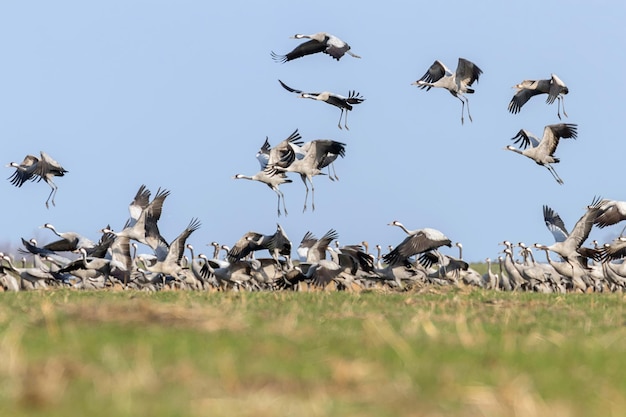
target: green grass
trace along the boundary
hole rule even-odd
[[[561,416],[626,415],[626,320],[622,294],[582,294],[556,295],[492,292],[455,288],[430,287],[417,292],[400,293],[316,293],[80,292],[67,290],[0,294],[0,416],[135,416],[139,415],[162,416],[398,416],[447,415],[464,416],[557,415]]]

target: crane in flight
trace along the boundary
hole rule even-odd
[[[55,204],[55,196],[58,188],[52,179],[57,176],[62,178],[68,171],[61,166],[60,164],[44,151],[40,151],[40,158],[33,155],[27,155],[21,163],[11,162],[6,166],[16,168],[16,171],[8,178],[11,183],[17,187],[21,187],[27,180],[40,182],[42,179],[52,188],[45,203],[47,209],[49,206],[49,202],[51,199],[53,207]]]
[[[272,51],[270,56],[277,62],[284,63],[304,56],[323,52],[338,61],[347,53],[355,58],[362,58],[353,53],[350,46],[345,42],[332,34],[325,32],[319,32],[314,34],[297,34],[291,37],[293,39],[309,39],[309,40],[297,46],[290,52],[284,55],[278,55]]]
[[[557,174],[552,164],[559,163],[560,159],[554,156],[560,138],[577,138],[577,125],[571,124],[560,123],[551,125],[545,126],[542,139],[540,140],[527,130],[521,129],[512,139],[516,144],[520,143],[521,149],[516,148],[510,144],[503,149],[509,150],[530,158],[538,164],[547,168],[559,184],[563,184],[563,180]]]
[[[561,121],[560,107],[562,107],[564,116],[568,117],[564,107],[564,95],[569,94],[569,89],[561,79],[555,74],[551,74],[551,79],[533,80],[524,80],[514,86],[517,91],[511,100],[508,106],[508,111],[514,114],[519,113],[523,105],[536,95],[547,94],[546,103],[551,104],[557,99],[557,115]]]
[[[349,91],[349,93],[347,97],[327,91],[316,93],[303,92],[302,90],[295,89],[288,86],[280,80],[278,80],[282,87],[286,89],[287,91],[298,94],[298,98],[307,98],[328,103],[329,104],[339,108],[341,112],[338,124],[338,128],[342,129],[341,121],[345,111],[344,127],[349,130],[347,123],[347,112],[352,110],[354,105],[362,103],[365,99],[359,93],[354,90]]]
[[[462,104],[461,122],[463,125],[464,119],[464,109],[467,105],[467,113],[471,122],[472,120],[470,112],[468,99],[464,94],[474,94],[474,89],[470,88],[473,83],[478,81],[482,71],[475,63],[463,58],[459,58],[456,70],[453,72],[444,65],[441,61],[437,60],[432,64],[424,75],[418,80],[412,83],[412,85],[417,85],[419,88],[429,90],[434,87],[447,89],[452,95],[460,100]]]

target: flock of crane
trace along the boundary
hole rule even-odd
[[[52,224],[45,224],[59,239],[41,247],[35,239],[22,239],[21,253],[32,255],[30,262],[24,255],[20,265],[9,254],[0,254],[0,286],[9,291],[65,286],[84,289],[121,288],[152,290],[171,288],[201,290],[300,290],[313,288],[358,289],[377,287],[400,289],[427,284],[466,284],[490,289],[550,292],[622,290],[626,284],[626,267],[621,261],[626,254],[626,238],[621,236],[611,243],[583,247],[593,226],[601,228],[626,220],[626,202],[595,198],[570,233],[558,213],[544,205],[544,219],[556,242],[550,245],[502,242],[504,248],[498,260],[499,272],[492,272],[492,259],[486,258],[488,272],[479,275],[462,257],[462,245],[458,242],[459,257],[444,255],[438,249],[443,246],[452,247],[452,241],[438,230],[428,228],[410,230],[397,220],[388,224],[402,229],[407,236],[383,255],[381,246],[376,244],[376,254],[370,253],[368,242],[340,246],[337,232],[331,229],[319,239],[307,231],[296,250],[300,260],[292,260],[292,243],[279,223],[274,233],[248,232],[230,247],[213,242],[213,255],[196,254],[186,239],[202,225],[195,217],[175,240],[169,242],[159,233],[158,223],[169,191],[159,189],[151,200],[152,192],[142,185],[129,206],[130,217],[120,232],[105,226],[99,241],[95,242],[75,232],[58,232]],[[307,210],[310,183],[311,210],[315,209],[313,178],[327,168],[330,180],[338,179],[333,165],[337,158],[345,156],[346,144],[322,138],[305,143],[297,130],[272,148],[267,137],[256,156],[262,168],[254,175],[237,174],[232,178],[260,181],[277,193],[277,216],[288,211],[279,185],[292,182],[287,173],[299,173],[306,190],[303,212]],[[414,85],[422,89],[444,88],[461,101],[461,124],[465,114],[472,121],[467,94],[474,94],[473,83],[478,81],[483,71],[471,61],[460,57],[454,73],[437,59]],[[512,139],[520,148],[509,145],[505,149],[524,155],[547,169],[559,184],[564,183],[552,166],[560,161],[554,154],[560,139],[577,138],[577,125],[569,123],[546,125],[541,140],[523,128]],[[68,171],[43,151],[37,156],[27,155],[21,163],[11,162],[8,166],[16,169],[8,180],[18,188],[30,181],[44,181],[52,188],[44,204],[54,206],[57,187],[52,178],[64,176]],[[565,116],[564,97],[570,90],[555,74],[547,80],[522,80],[507,108],[515,115],[534,96],[546,93],[548,105],[557,102],[557,117]],[[296,34],[293,39],[309,39],[285,55],[271,54],[275,61],[283,63],[315,53],[326,53],[338,61],[346,54],[359,59],[347,43],[328,33],[321,32],[310,35]],[[331,92],[310,93],[290,87],[279,79],[284,89],[301,97],[325,102],[341,109],[338,128],[348,130],[347,113],[366,99],[353,89],[345,97]],[[546,264],[534,260],[533,249],[546,252]],[[138,243],[150,247],[151,253],[138,254]],[[270,257],[260,258],[256,253],[266,249]],[[557,253],[559,260],[551,259],[550,252]],[[521,260],[516,260],[516,246]]]

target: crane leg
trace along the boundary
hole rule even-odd
[[[281,216],[280,203],[280,199],[281,199],[280,195],[278,191],[276,191],[277,197],[277,213],[279,218]]]
[[[343,116],[344,110],[343,108],[340,108],[341,112],[340,111],[340,116],[338,124],[339,129],[342,129],[341,122]]]
[[[49,209],[49,203],[50,199],[52,201],[52,205],[55,206],[55,202],[54,198],[56,193],[57,187],[55,184],[51,183],[48,184],[51,186],[51,191],[45,203],[47,209],[48,207]]]
[[[548,169],[555,179],[559,184],[564,184],[563,180],[559,177],[554,168],[550,165],[545,165],[547,169]]]
[[[564,97],[560,95],[557,98],[557,114],[560,120],[561,120],[561,118],[559,108],[562,108],[563,115],[566,117],[568,117],[564,107]]]
[[[470,112],[469,107],[469,103],[466,97],[459,95],[458,94],[457,99],[458,97],[462,104],[462,110],[461,119],[462,125],[464,122],[464,110],[467,105],[467,111],[470,122],[473,122]]]
[[[462,126],[464,123],[464,109],[465,103],[461,98],[460,96],[457,96],[461,102],[462,103],[461,116],[461,120]]]
[[[283,205],[283,210],[286,217],[288,214],[285,203],[285,198],[283,192],[279,190],[277,190],[278,200],[278,216],[280,216],[280,201],[282,197]]]
[[[334,163],[331,163],[328,168],[329,174],[329,179],[333,181],[337,180],[338,181],[339,179],[337,175],[334,167]],[[332,175],[331,172],[331,167],[332,169]]]
[[[315,209],[314,196],[314,185],[311,178],[310,180],[309,178],[309,182],[311,183],[311,192],[312,198],[311,203],[312,211],[316,210]]]
[[[344,124],[344,128],[345,126],[346,130],[349,130],[349,128],[347,124],[347,122],[348,110],[345,110]]]
[[[447,273],[445,263],[443,256],[438,250],[434,250],[434,252],[438,259],[440,266],[438,273],[440,278],[445,278],[447,277]]]
[[[309,190],[308,185],[306,182],[306,178],[305,176],[301,176],[301,178],[305,186],[306,191],[305,195],[305,199],[304,203],[303,212],[305,212],[307,208],[307,203]]]

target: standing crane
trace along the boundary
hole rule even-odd
[[[456,70],[454,73],[444,65],[441,61],[437,60],[434,62],[423,76],[412,84],[417,86],[422,89],[426,88],[427,91],[434,87],[447,89],[452,95],[460,100],[462,104],[461,122],[463,125],[464,119],[464,109],[467,105],[467,113],[471,122],[472,120],[470,112],[468,99],[464,94],[474,94],[474,89],[470,88],[473,83],[478,81],[482,71],[479,67],[472,62],[463,58],[459,58]]]
[[[528,131],[521,129],[512,139],[516,144],[520,142],[521,150],[511,145],[507,146],[503,149],[512,151],[530,158],[538,164],[547,168],[559,184],[563,184],[563,180],[558,176],[552,164],[561,162],[559,158],[553,157],[559,142],[560,138],[577,138],[577,125],[571,124],[560,123],[551,125],[545,126],[543,136],[541,140]]]
[[[350,46],[345,42],[332,34],[325,32],[319,32],[314,34],[295,34],[291,39],[309,39],[309,40],[297,46],[290,52],[284,55],[278,55],[272,51],[270,56],[277,62],[284,63],[304,56],[322,52],[329,55],[338,61],[347,53],[355,58],[362,58],[353,53]]]
[[[362,103],[365,99],[359,93],[354,90],[349,91],[348,98],[331,92],[326,91],[319,93],[309,93],[289,87],[280,80],[278,80],[279,82],[287,91],[298,94],[298,98],[307,98],[328,103],[339,108],[341,111],[338,126],[342,130],[341,121],[345,111],[344,127],[348,130],[347,119],[348,111],[352,110],[354,105]]]
[[[16,171],[8,178],[13,185],[20,188],[27,180],[40,182],[42,179],[52,188],[45,203],[47,209],[49,206],[49,202],[51,199],[53,207],[55,204],[55,198],[58,187],[53,180],[54,176],[63,177],[68,171],[62,167],[59,163],[42,150],[39,158],[30,154],[25,157],[21,164],[14,162],[10,163],[6,166],[16,168]]]

